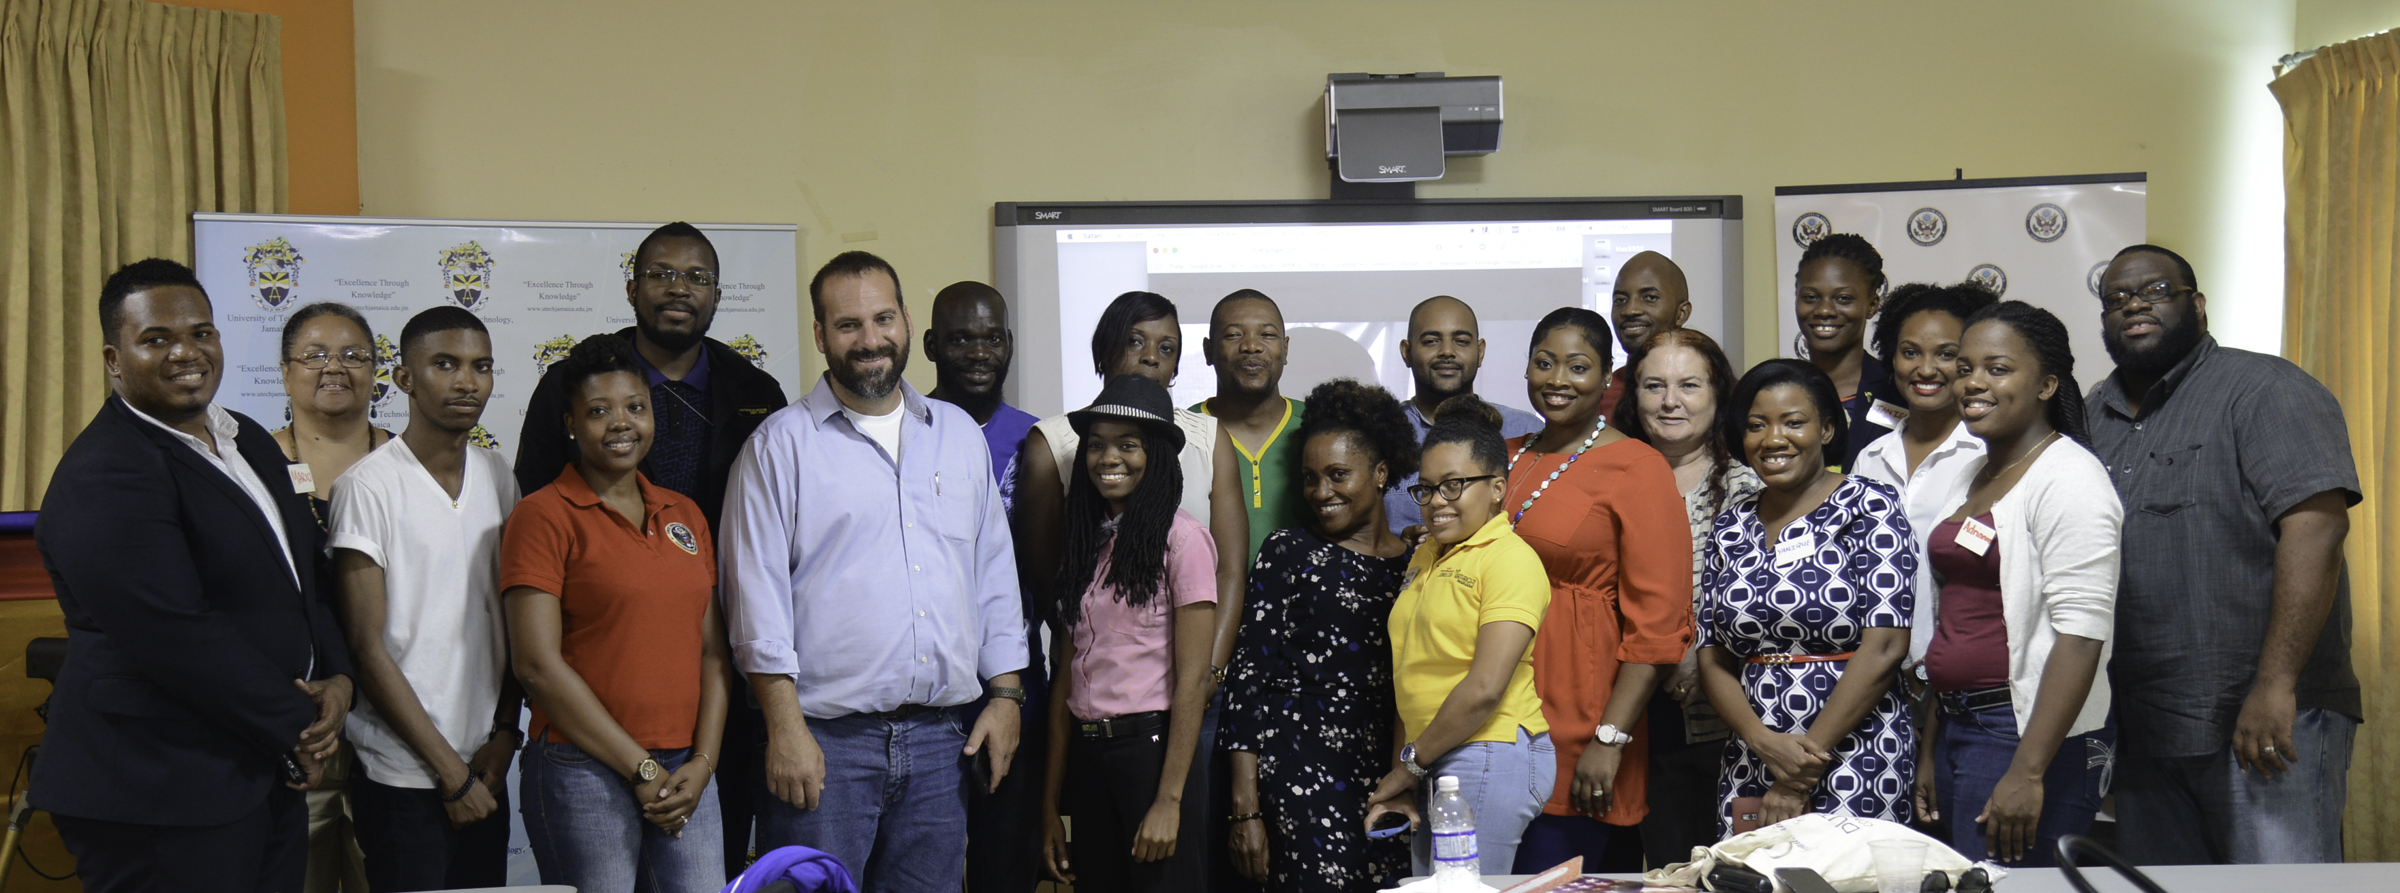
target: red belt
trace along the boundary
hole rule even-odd
[[[1854,657],[1855,651],[1835,654],[1767,654],[1752,656],[1746,659],[1746,663],[1762,665],[1787,665],[1797,663],[1804,663],[1846,661]]]

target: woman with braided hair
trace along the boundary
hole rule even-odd
[[[2066,329],[2049,311],[2010,300],[1984,308],[1970,317],[1961,342],[1962,375],[1955,383],[1964,424],[1988,448],[1969,486],[1929,537],[1928,559],[1943,582],[1938,618],[1924,664],[1940,708],[1926,719],[1915,798],[1928,819],[1948,814],[1952,846],[1970,859],[1992,858],[2019,864],[2052,865],[2058,837],[2086,832],[2096,812],[2113,742],[2107,682],[2101,673],[2114,627],[2122,509],[2105,466],[2088,450],[2085,416]]]
[[[1853,468],[1859,454],[1869,444],[1897,427],[1908,412],[1899,400],[1889,369],[1866,351],[1867,326],[1881,309],[1886,282],[1882,257],[1867,240],[1854,234],[1834,233],[1809,244],[1796,270],[1795,312],[1800,330],[1800,354],[1832,380],[1847,418],[1849,447],[1840,455],[1827,457],[1844,471]]]

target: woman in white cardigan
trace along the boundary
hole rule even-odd
[[[2096,812],[2114,745],[2103,666],[2113,628],[2122,509],[2105,468],[2087,448],[2081,392],[2075,381],[2067,330],[2054,315],[2022,301],[1989,306],[1970,317],[1961,345],[1962,375],[1955,384],[1965,425],[1988,449],[1965,494],[1929,538],[1927,558],[1943,579],[1939,615],[1924,666],[1939,703],[1923,733],[1916,790],[1919,813],[1930,820],[1947,815],[1952,846],[1970,859],[1992,858],[2015,864],[2053,865],[2058,837],[2087,832]]]

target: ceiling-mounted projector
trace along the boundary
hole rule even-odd
[[[1408,74],[1329,73],[1326,91],[1327,158],[1334,159],[1340,180],[1359,183],[1431,180],[1444,176],[1446,155],[1487,155],[1499,147],[1502,118],[1502,84],[1499,76],[1447,77],[1438,71]]]

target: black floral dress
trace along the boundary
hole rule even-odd
[[[1262,544],[1253,568],[1237,647],[1228,670],[1229,701],[1219,739],[1225,749],[1257,753],[1259,799],[1269,836],[1269,889],[1277,891],[1375,891],[1408,874],[1410,853],[1401,838],[1369,840],[1363,832],[1368,796],[1392,764],[1390,729],[1395,710],[1387,618],[1402,586],[1409,555],[1381,559],[1345,548],[1306,529],[1277,530]]]

